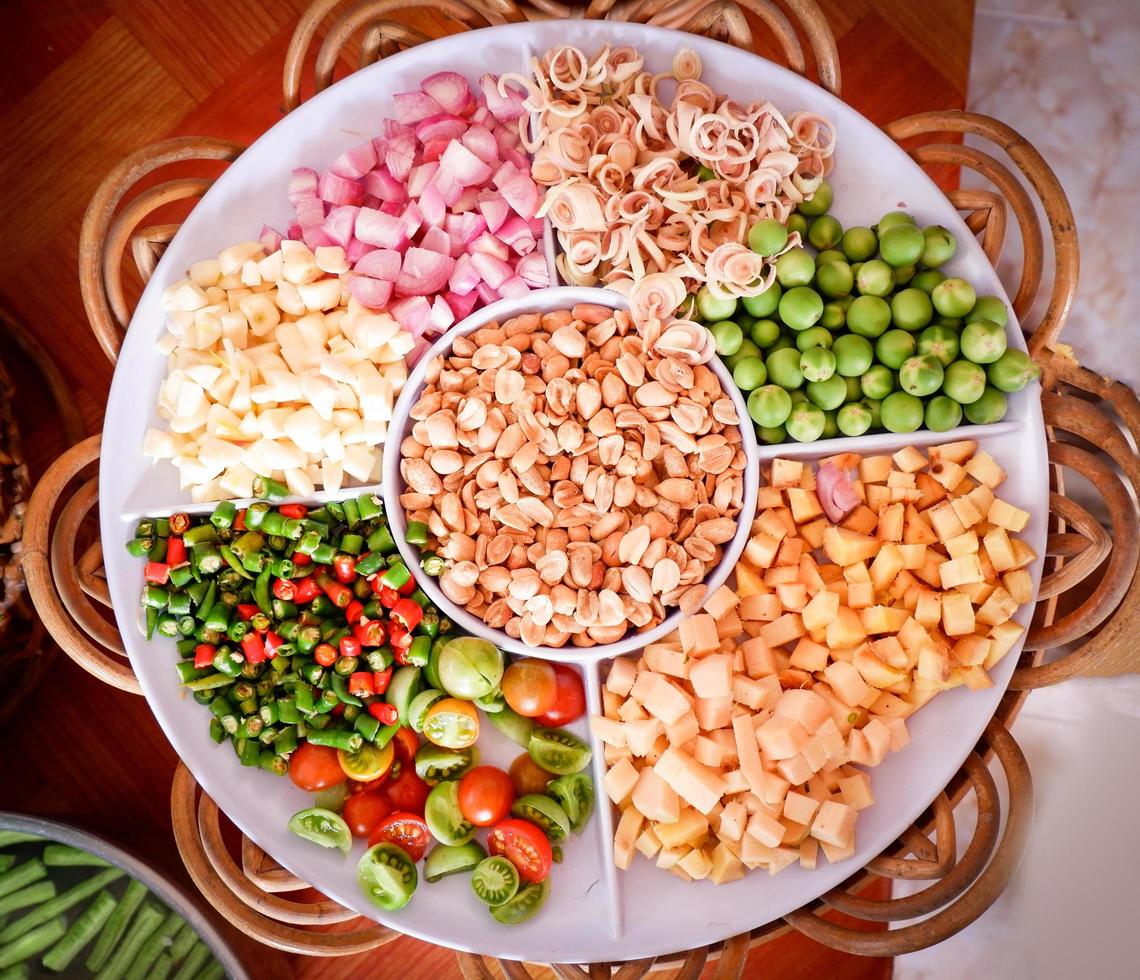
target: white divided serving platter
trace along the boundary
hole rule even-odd
[[[995,686],[987,691],[954,690],[941,695],[911,719],[912,743],[873,771],[874,806],[860,814],[854,858],[810,873],[793,866],[772,879],[759,871],[728,885],[685,883],[639,858],[630,871],[618,873],[611,860],[612,816],[604,799],[585,832],[565,846],[565,861],[553,869],[551,898],[537,917],[518,927],[499,926],[473,897],[465,875],[421,885],[407,909],[383,914],[368,904],[356,886],[354,868],[363,848],[359,842],[347,858],[314,846],[287,832],[288,817],[312,801],[287,780],[240,767],[229,745],[217,746],[208,738],[207,711],[179,691],[171,641],[146,642],[136,628],[142,565],[124,550],[138,516],[210,508],[190,506],[171,465],[154,465],[140,452],[144,431],[159,421],[153,409],[167,359],[154,348],[164,329],[160,293],[195,261],[256,235],[263,222],[282,228],[288,221],[287,182],[292,166],[326,167],[343,150],[377,132],[396,92],[415,89],[423,77],[443,68],[461,71],[473,81],[484,72],[525,71],[530,55],[567,42],[591,52],[608,43],[638,47],[651,70],[666,70],[678,46],[691,46],[705,62],[704,81],[740,101],[769,100],[786,113],[802,108],[824,113],[838,129],[833,212],[844,224],[870,224],[886,211],[905,206],[922,224],[939,223],[953,231],[960,245],[948,271],[968,278],[981,294],[1006,295],[980,247],[943,194],[893,141],[840,100],[793,73],[747,52],[697,36],[632,24],[574,20],[498,27],[456,35],[412,49],[352,75],[290,113],[236,160],[201,201],[169,245],[139,303],[120,356],[106,414],[100,478],[100,514],[107,576],[120,631],[147,698],[172,744],[205,790],[238,826],[286,867],[334,899],[403,932],[451,947],[520,960],[570,962],[611,961],[659,955],[720,940],[780,917],[834,887],[889,845],[943,788],[978,740],[1009,681],[1021,644],[992,672]],[[1040,555],[1044,551],[1048,501],[1047,460],[1037,384],[1010,399],[1010,413],[1001,423],[940,434],[886,435],[760,448],[761,460],[783,455],[811,459],[847,449],[874,452],[974,437],[1010,472],[1002,496],[1033,514],[1023,536]],[[487,726],[479,744],[485,761],[506,766],[521,750]],[[591,710],[599,709],[597,655],[580,657]],[[600,794],[601,752],[596,744],[592,771]],[[1010,319],[1010,343],[1024,347],[1016,321]],[[1040,559],[1032,567],[1035,587],[1041,577]],[[585,719],[572,727],[588,738]],[[1027,626],[1032,606],[1016,617]]]

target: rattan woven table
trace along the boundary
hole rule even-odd
[[[559,976],[636,978],[655,968],[674,967],[679,977],[696,978],[711,959],[718,977],[739,977],[749,949],[792,928],[832,948],[859,955],[892,956],[937,944],[981,916],[1004,890],[1029,842],[1033,805],[1030,769],[1009,729],[1030,690],[1081,675],[1118,673],[1137,666],[1129,634],[1140,622],[1136,493],[1140,490],[1140,464],[1124,432],[1140,440],[1140,405],[1132,389],[1083,369],[1060,337],[1075,293],[1079,260],[1073,216],[1062,188],[1038,152],[1012,128],[987,116],[955,111],[921,113],[885,127],[923,167],[949,164],[969,168],[984,177],[990,188],[951,191],[948,195],[995,265],[1002,251],[1009,211],[1020,226],[1024,260],[1012,307],[1029,334],[1029,351],[1043,369],[1043,403],[1050,457],[1050,520],[1046,567],[1031,628],[1013,679],[981,741],[925,814],[882,854],[840,887],[778,921],[678,958],[582,966],[553,965]],[[283,99],[287,111],[302,103],[304,89],[324,90],[346,50],[358,52],[361,66],[431,38],[390,18],[393,11],[424,6],[471,28],[537,18],[579,16],[635,20],[705,34],[748,49],[754,44],[745,8],[776,37],[788,66],[803,75],[812,63],[819,83],[837,95],[842,85],[835,41],[814,0],[785,0],[796,24],[769,0],[596,0],[583,10],[549,0],[518,4],[511,0],[360,0],[316,0],[302,16],[286,53]],[[100,441],[97,435],[64,452],[36,487],[27,510],[24,561],[30,594],[45,625],[72,659],[111,686],[141,694],[106,611],[109,604],[98,538],[79,538],[77,532],[96,503]],[[147,147],[126,158],[103,182],[88,207],[80,242],[80,282],[91,329],[113,363],[133,309],[122,274],[128,256],[145,282],[178,226],[151,217],[170,202],[197,198],[212,184],[208,176],[186,176],[188,168],[211,174],[243,149],[222,139],[177,138]],[[176,840],[188,871],[207,899],[245,933],[279,949],[313,955],[346,955],[379,946],[398,935],[327,900],[294,900],[305,886],[246,839],[236,859],[223,840],[218,809],[181,765],[173,782],[171,809]],[[930,886],[906,898],[872,899],[863,892],[874,878],[925,880]],[[972,791],[979,814],[973,837],[959,858],[953,810]],[[1066,472],[1080,474],[1097,490],[1107,525],[1066,493]],[[918,920],[890,931],[861,932],[823,917],[830,908],[876,924]],[[459,966],[469,978],[492,977],[486,960],[459,953]],[[1009,790],[1004,815],[989,761],[998,762]],[[1051,281],[1046,311],[1035,321],[1029,315],[1044,281]],[[507,976],[527,976],[525,965],[502,962]],[[154,180],[170,165],[180,165],[177,178]],[[964,133],[978,138],[968,147],[956,141]],[[809,39],[810,60],[798,39],[798,31]]]

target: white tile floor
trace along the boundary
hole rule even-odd
[[[1108,980],[1140,976],[1137,953],[1140,898],[1140,836],[1134,831],[1140,807],[1140,675],[1108,680],[1076,681],[1033,693],[1013,729],[1033,771],[1036,795],[1035,824],[1023,864],[1005,894],[981,920],[934,949],[896,959],[896,980],[960,980],[968,977],[1007,980]],[[977,12],[969,98],[970,108],[1001,118],[1030,139],[1057,173],[1076,214],[1082,257],[1079,296],[1063,337],[1084,365],[1140,387],[1140,333],[1134,321],[1140,295],[1140,112],[1140,0],[981,0]],[[1015,232],[1012,253],[999,270],[1011,288],[1010,271],[1020,265]],[[974,818],[960,806],[959,839],[965,847]]]

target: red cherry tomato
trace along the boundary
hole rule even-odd
[[[514,789],[510,775],[495,766],[478,766],[466,773],[460,780],[458,791],[458,803],[463,816],[477,827],[492,826],[508,816],[514,797]]]
[[[399,771],[394,772],[385,787],[385,794],[394,809],[411,813],[423,813],[430,786],[417,775],[412,762],[400,761],[396,765]]]
[[[369,838],[370,847],[382,842],[389,842],[402,848],[414,862],[422,859],[431,837],[424,819],[414,813],[396,812],[383,819],[376,825]]]
[[[342,815],[354,836],[367,838],[379,823],[391,813],[391,807],[381,791],[369,791],[351,794],[345,803]]]
[[[394,737],[394,741],[397,759],[401,761],[413,762],[420,745],[419,736],[410,728],[405,726],[398,729]]]
[[[549,873],[553,862],[552,848],[545,834],[535,825],[527,821],[512,818],[500,822],[489,833],[487,843],[489,853],[493,855],[505,855],[515,866],[522,880],[528,882],[539,882],[545,879]]]
[[[538,766],[526,751],[515,759],[510,768],[509,773],[516,795],[521,797],[530,794],[540,794],[546,791],[547,784],[554,778],[552,774]]]
[[[318,792],[343,782],[346,777],[339,763],[336,749],[304,742],[290,756],[288,773],[293,783],[306,792]]]
[[[548,711],[554,706],[558,691],[555,671],[549,663],[533,658],[523,658],[511,664],[504,673],[501,684],[504,697],[507,703],[515,712],[526,717],[535,717]]]
[[[539,724],[548,727],[561,727],[569,724],[581,717],[587,708],[583,683],[577,671],[570,666],[556,663],[552,665],[556,676],[557,693],[553,706],[535,718]]]

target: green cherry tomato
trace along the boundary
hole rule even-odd
[[[785,427],[782,423],[781,425],[773,427],[767,427],[757,426],[756,433],[759,440],[764,443],[770,445],[774,445],[782,443],[786,440],[787,435]]]
[[[944,227],[939,225],[929,225],[922,230],[924,244],[919,260],[920,264],[930,269],[937,268],[952,258],[956,250],[956,241],[952,233]]]
[[[958,426],[961,422],[963,415],[962,406],[952,399],[945,395],[939,395],[927,401],[925,409],[925,424],[927,429],[938,432],[945,432]]]
[[[887,230],[893,227],[903,224],[915,225],[915,219],[908,213],[901,211],[892,211],[884,215],[879,221],[876,227],[877,231],[880,236]]]
[[[786,251],[776,259],[776,273],[779,284],[786,289],[797,286],[806,286],[813,280],[816,270],[815,261],[811,254],[802,247],[795,247]],[[756,312],[752,315],[761,315]]]
[[[837,338],[833,345],[832,350],[836,358],[836,369],[839,374],[845,377],[862,376],[872,364],[873,354],[873,349],[870,343],[866,338],[852,334],[848,334]]]
[[[894,282],[896,289],[904,286],[909,283],[916,273],[917,269],[916,265],[907,265],[894,268],[892,273]]]
[[[922,426],[924,418],[924,407],[920,398],[903,391],[895,391],[883,400],[881,408],[882,425],[889,431],[897,433],[909,433],[917,430]]]
[[[837,414],[835,410],[824,410],[824,427],[821,436],[822,439],[830,439],[838,437],[840,434],[837,422]]]
[[[938,391],[943,381],[944,371],[941,362],[931,355],[917,355],[905,360],[899,371],[899,383],[903,391],[916,396],[924,397]]]
[[[546,792],[559,803],[570,821],[570,827],[573,832],[578,832],[585,826],[593,812],[595,804],[595,796],[593,783],[590,777],[582,772],[558,777],[546,785]]]
[[[699,316],[706,322],[714,322],[728,319],[732,317],[736,310],[737,302],[735,298],[722,299],[713,295],[707,286],[702,286],[698,291],[696,297],[696,305]]]
[[[424,878],[429,882],[434,882],[453,874],[469,871],[475,868],[482,859],[486,857],[486,850],[476,841],[472,840],[463,845],[453,846],[437,844],[427,855],[424,866]]]
[[[824,214],[830,209],[833,199],[833,190],[828,181],[823,180],[820,185],[810,197],[799,204],[797,210],[803,215],[811,217],[817,217]]]
[[[769,317],[776,311],[782,292],[782,288],[779,282],[774,282],[767,290],[757,296],[744,297],[742,301],[744,308],[749,315],[760,318]]]
[[[940,315],[947,317],[963,317],[970,313],[975,304],[976,296],[974,289],[965,279],[955,277],[946,279],[937,285],[932,291],[931,298],[933,305]]]
[[[590,748],[574,734],[564,729],[537,728],[532,734],[528,746],[528,750],[534,762],[543,769],[557,775],[567,775],[581,771],[589,764],[592,754]]]
[[[821,327],[831,330],[842,328],[846,322],[846,308],[839,302],[832,301],[825,304],[819,323]]]
[[[755,423],[763,429],[772,430],[783,426],[792,409],[792,399],[788,392],[774,383],[757,389],[750,394],[747,401],[748,413]]]
[[[715,342],[718,355],[722,357],[730,356],[738,351],[745,337],[741,328],[736,322],[729,320],[716,322],[709,328]]]
[[[852,303],[847,312],[846,321],[848,329],[853,333],[862,337],[875,338],[881,336],[891,324],[891,307],[884,298],[873,295],[859,295]]]
[[[475,868],[471,880],[472,889],[479,900],[491,907],[502,905],[514,897],[518,891],[520,883],[518,871],[508,859],[500,854],[483,859]]]
[[[475,826],[464,817],[458,801],[459,782],[455,780],[446,780],[433,787],[427,798],[425,805],[424,818],[429,830],[440,843],[455,846],[464,844],[471,840],[475,833]]]
[[[785,247],[788,237],[788,231],[785,225],[774,219],[767,218],[757,221],[750,229],[748,235],[748,245],[753,251],[762,256],[769,257],[778,253]]]
[[[823,382],[835,375],[835,357],[829,349],[822,347],[813,347],[803,352],[800,356],[799,368],[802,375],[810,383]]]
[[[501,924],[512,925],[526,921],[533,917],[546,901],[550,891],[549,877],[540,882],[524,884],[515,896],[503,904],[491,908],[492,917]]]
[[[825,214],[815,219],[809,226],[808,239],[813,246],[820,250],[831,250],[840,243],[843,233],[843,229],[839,221],[832,216]]]
[[[807,286],[794,286],[786,291],[781,298],[778,309],[780,318],[789,329],[796,331],[807,329],[817,323],[822,314],[824,304],[823,300],[815,290]]]
[[[878,430],[883,428],[881,418],[881,412],[882,400],[876,399],[864,398],[860,403],[870,412],[872,421],[871,426],[872,430]]]
[[[988,383],[1000,391],[1009,393],[1020,391],[1040,375],[1040,368],[1026,353],[1015,348],[1008,348],[997,361],[990,364],[987,368]]]
[[[922,331],[918,338],[918,353],[936,357],[945,368],[959,356],[959,340],[958,333],[951,328],[938,325],[933,325]]]
[[[535,824],[544,832],[550,841],[556,843],[566,839],[570,831],[570,820],[562,806],[554,799],[547,795],[539,794],[528,794],[513,801],[510,811],[512,815]]]
[[[444,688],[452,697],[470,700],[487,695],[497,688],[502,678],[505,667],[503,653],[489,641],[471,636],[462,636],[449,641],[440,652],[437,668],[439,678]]]
[[[922,232],[914,225],[907,223],[901,223],[884,230],[880,225],[879,240],[879,254],[885,262],[894,267],[910,266],[917,262],[923,251],[925,240]]]
[[[987,385],[984,389],[983,394],[975,401],[964,406],[963,410],[966,417],[972,424],[992,424],[998,422],[1005,416],[1008,405],[1005,395],[994,387]]]
[[[732,371],[734,383],[743,391],[751,391],[763,385],[767,379],[767,372],[764,361],[759,357],[747,357],[736,362]]]
[[[921,289],[929,296],[935,287],[940,283],[945,280],[946,276],[937,269],[923,269],[915,274],[911,280],[910,285],[915,288]]]
[[[795,346],[802,352],[818,347],[830,348],[833,342],[833,336],[829,330],[823,327],[817,326],[797,333],[794,338]]]
[[[996,323],[1003,327],[1008,325],[1008,311],[1004,302],[998,297],[990,295],[978,298],[966,318],[967,322],[979,319],[985,319]]]
[[[785,425],[788,435],[797,441],[805,443],[816,441],[822,436],[826,423],[824,411],[816,405],[808,403],[794,406]]]
[[[847,387],[847,394],[845,400],[846,403],[856,402],[862,399],[864,395],[862,388],[860,377],[847,377],[844,379]]]
[[[847,388],[845,379],[837,374],[833,374],[824,380],[809,382],[806,386],[806,392],[810,401],[826,411],[837,409],[846,400]]]
[[[877,340],[875,346],[875,356],[881,364],[893,370],[898,370],[906,359],[917,352],[917,343],[914,335],[904,330],[893,329],[885,332]]]
[[[856,286],[860,294],[882,297],[889,295],[895,285],[894,276],[890,266],[885,262],[879,259],[872,259],[862,263],[856,272]]]
[[[980,364],[993,364],[1006,352],[1008,343],[1004,328],[995,322],[983,319],[970,322],[964,327],[959,341],[962,355],[971,361]]]
[[[799,367],[800,359],[800,353],[796,348],[789,346],[772,352],[768,355],[765,364],[769,381],[789,391],[797,389],[803,384],[803,377]]]
[[[829,263],[838,261],[841,262],[846,262],[846,258],[842,252],[834,248],[821,250],[817,255],[816,260],[817,268]]]
[[[895,376],[889,368],[882,364],[874,364],[860,378],[861,394],[867,398],[882,399],[895,390]]]
[[[968,405],[979,399],[986,388],[986,374],[982,367],[972,362],[964,360],[955,360],[945,370],[942,391],[959,404]]]
[[[844,233],[839,247],[850,262],[862,262],[873,257],[878,249],[878,238],[875,232],[868,227],[856,226],[847,229]]]
[[[416,753],[414,765],[417,776],[425,782],[432,786],[445,780],[455,780],[472,768],[477,762],[478,752],[475,746],[458,749],[449,749],[429,743],[423,743]]]
[[[910,287],[899,291],[891,299],[890,304],[892,321],[895,326],[908,331],[917,331],[929,324],[933,316],[933,306],[927,293],[918,288]]]
[[[856,402],[843,405],[838,411],[836,417],[836,423],[839,430],[843,435],[854,437],[862,435],[870,428],[872,419],[870,411],[862,404]]]
[[[816,281],[819,292],[831,299],[840,298],[851,293],[854,285],[854,276],[849,265],[841,255],[838,260],[819,264],[816,273]]]
[[[793,233],[798,233],[802,239],[805,239],[808,231],[808,220],[804,215],[798,212],[793,212],[788,218],[785,224],[789,235]]]
[[[750,340],[745,338],[738,349],[734,354],[725,356],[722,359],[731,372],[739,361],[749,357],[761,357],[763,352]]]
[[[768,346],[765,355],[765,360],[773,353],[779,350],[787,348],[792,348],[795,346],[793,340],[787,333],[782,331],[780,335]]]
[[[351,847],[351,833],[345,820],[338,814],[330,810],[318,807],[313,807],[298,812],[288,821],[288,829],[299,837],[327,848],[334,848],[346,854]]]
[[[767,347],[776,341],[780,334],[780,328],[778,323],[772,319],[762,318],[754,321],[750,329],[749,336],[752,342],[759,348]]]
[[[358,885],[370,901],[383,910],[394,911],[402,908],[408,904],[417,886],[418,876],[415,865],[404,850],[392,843],[382,842],[368,849],[361,858],[357,868]]]

